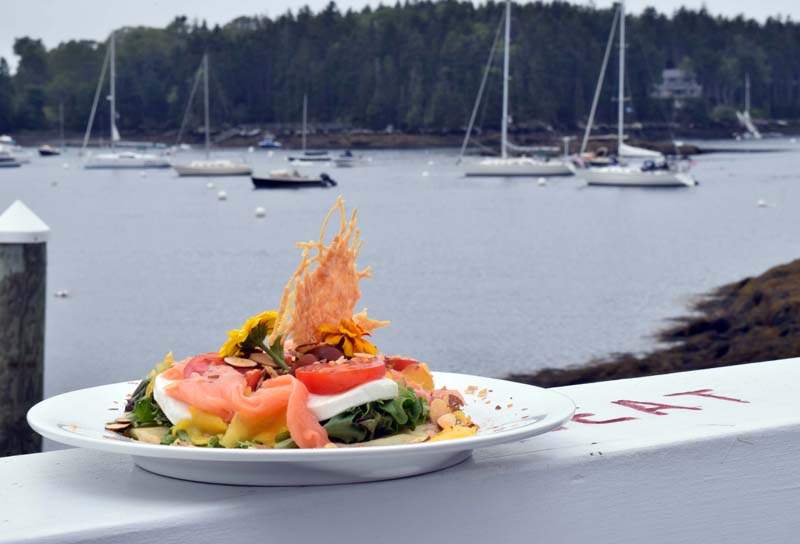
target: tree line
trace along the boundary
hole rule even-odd
[[[308,94],[310,120],[378,130],[390,126],[407,131],[456,131],[465,127],[504,7],[503,2],[491,1],[477,6],[466,0],[406,0],[393,6],[342,11],[332,2],[317,14],[306,8],[276,16],[239,17],[220,27],[178,16],[165,28],[128,27],[117,30],[117,104],[120,130],[162,132],[179,127],[201,55],[209,52],[214,126],[300,122],[303,94]],[[800,118],[800,23],[773,17],[761,23],[741,17],[723,18],[701,10],[681,9],[668,16],[649,9],[627,17],[627,77],[630,119],[646,122],[674,121],[702,125],[720,121],[734,107],[742,108],[745,73],[751,76],[754,113],[775,118]],[[513,126],[573,129],[586,122],[614,11],[554,1],[513,5],[510,96]],[[17,72],[12,75],[5,60],[0,60],[0,132],[57,128],[60,103],[67,131],[85,128],[108,43],[85,40],[68,41],[48,50],[39,39],[24,37],[16,39],[13,52],[19,57]],[[692,72],[703,87],[703,97],[676,108],[672,102],[650,98],[652,86],[660,81],[662,68],[680,67]],[[499,46],[477,121],[484,128],[499,127],[502,64]],[[601,121],[614,122],[616,66],[611,63],[596,117]],[[102,120],[108,104],[101,100],[98,118]]]

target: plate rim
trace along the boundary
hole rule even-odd
[[[81,435],[41,421],[49,403],[63,396],[79,394],[98,389],[133,385],[136,381],[127,381],[90,387],[62,393],[41,401],[28,410],[27,420],[32,429],[44,437],[66,445],[140,457],[147,457],[173,460],[237,462],[296,462],[338,460],[379,456],[398,456],[431,453],[440,453],[473,450],[511,442],[516,442],[554,430],[570,420],[576,411],[576,406],[573,400],[561,392],[528,384],[495,378],[448,372],[432,372],[437,382],[446,381],[451,378],[508,384],[512,384],[516,387],[529,388],[560,403],[558,413],[546,413],[542,420],[520,428],[450,440],[409,444],[362,447],[305,449],[237,449],[215,448],[171,448],[156,444]]]

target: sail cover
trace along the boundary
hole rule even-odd
[[[117,142],[121,140],[120,135],[115,122],[112,125],[112,133],[111,135],[112,141]]]
[[[755,126],[750,116],[749,111],[741,112],[737,111],[736,114],[737,118],[740,123],[750,134],[753,138],[757,139],[761,139],[762,136],[758,130]]]
[[[662,159],[663,155],[659,152],[643,148],[641,148],[621,143],[618,155],[621,157],[634,158],[639,158]]]

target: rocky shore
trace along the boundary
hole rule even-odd
[[[703,297],[691,307],[692,314],[674,320],[674,325],[658,334],[658,339],[669,345],[643,355],[623,353],[590,362],[586,365],[563,369],[546,369],[528,374],[511,374],[507,379],[547,387],[552,387],[734,365],[800,356],[800,259],[790,263],[775,267],[758,276],[724,286]]]

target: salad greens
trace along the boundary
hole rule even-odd
[[[428,406],[425,400],[416,396],[413,389],[400,387],[398,397],[388,400],[370,402],[350,409],[337,415],[322,424],[331,439],[345,443],[362,442],[385,436],[392,435],[408,430],[412,430],[427,420],[428,416]]]

